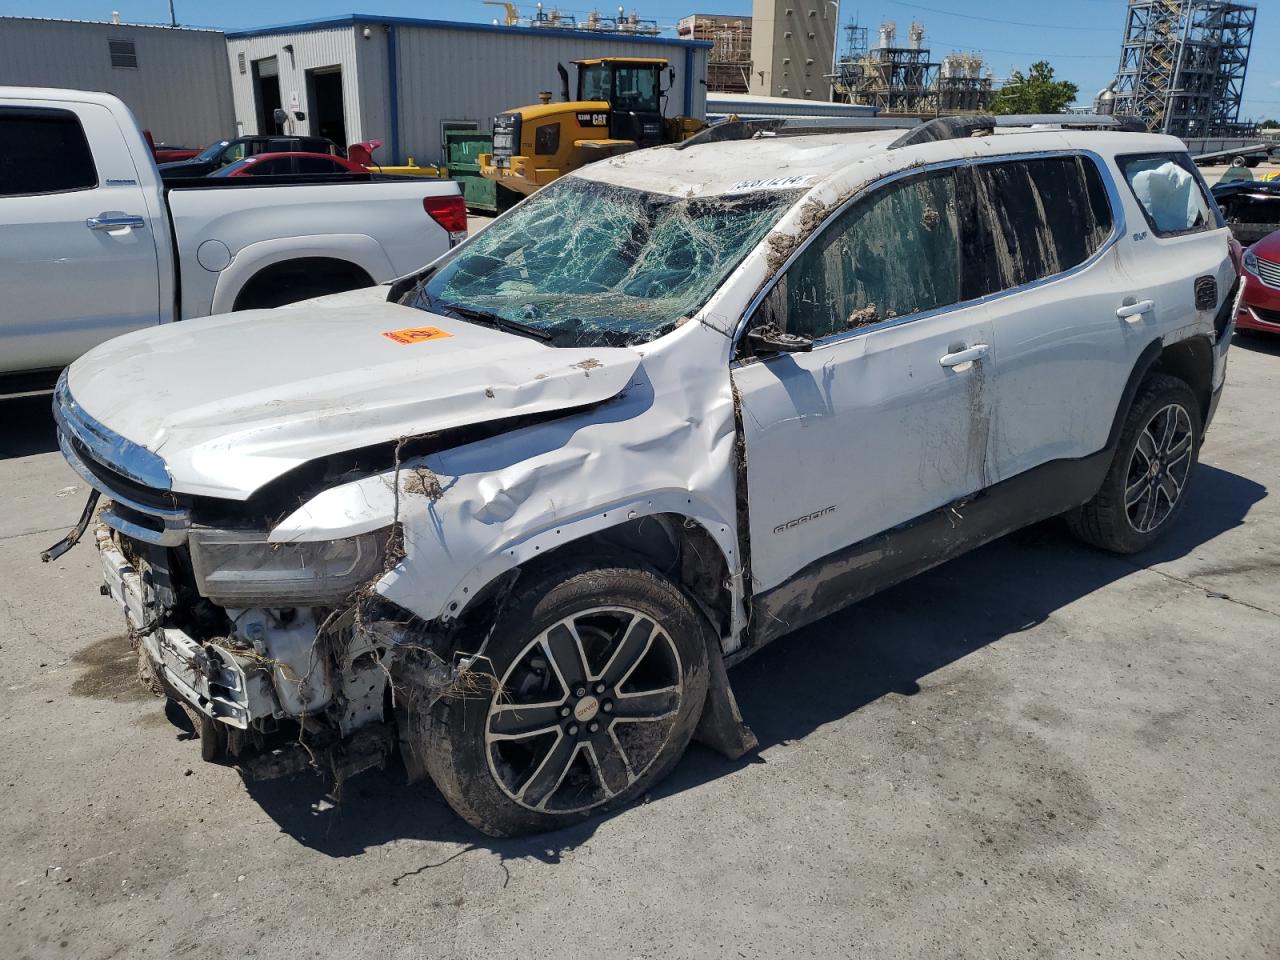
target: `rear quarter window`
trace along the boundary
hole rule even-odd
[[[1077,154],[1051,157],[1020,159],[981,164],[974,167],[978,220],[976,238],[979,247],[969,259],[974,269],[967,296],[983,295],[1017,287],[1066,272],[1088,260],[1107,241],[1114,229],[1114,219],[1102,174],[1091,159]]]
[[[1192,161],[1187,154],[1148,154],[1117,157],[1117,162],[1130,189],[1142,210],[1149,227],[1158,237],[1178,236],[1216,229],[1224,225],[1217,207],[1206,193]]]

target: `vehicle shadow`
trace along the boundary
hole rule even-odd
[[[768,762],[763,752],[792,742],[887,695],[917,694],[921,679],[983,647],[1031,629],[1068,604],[1144,568],[1184,556],[1202,544],[1241,524],[1253,506],[1268,495],[1265,486],[1219,468],[1200,464],[1192,499],[1177,528],[1153,550],[1131,557],[1115,556],[1078,544],[1059,521],[1047,521],[1012,535],[785,637],[729,672],[742,713],[760,741],[760,751],[733,762],[695,743],[673,774],[645,799],[654,802],[730,774],[748,764]],[[395,879],[401,881],[473,849],[487,849],[505,860],[535,859],[549,864],[585,841],[615,812],[560,831],[529,838],[498,840],[480,835],[457,817],[430,784],[407,786],[399,769],[364,775],[348,783],[340,798],[326,798],[319,780],[309,775],[246,785],[250,794],[283,831],[309,847],[333,857],[349,857],[391,841],[410,838],[465,845]]]
[[[1232,341],[1232,347],[1247,350],[1251,352],[1265,354],[1273,356],[1280,356],[1280,335],[1237,330]]]
[[[48,393],[9,399],[0,399],[0,460],[11,459],[56,451],[58,447],[55,425],[52,412],[52,398]]]

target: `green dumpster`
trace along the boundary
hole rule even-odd
[[[468,209],[489,213],[499,213],[507,209],[520,199],[520,195],[512,191],[499,187],[496,183],[481,176],[478,161],[480,153],[492,153],[492,135],[477,131],[469,130],[446,130],[445,135],[445,152],[448,175],[460,184]]]

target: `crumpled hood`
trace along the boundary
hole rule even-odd
[[[92,350],[69,367],[67,386],[81,409],[110,430],[161,456],[172,480],[172,491],[241,500],[287,470],[316,458],[398,438],[507,417],[552,411],[607,400],[624,390],[641,358],[628,348],[552,348],[536,340],[386,302],[351,297],[275,310],[251,311],[160,326],[121,336]]]

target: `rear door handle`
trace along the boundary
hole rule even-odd
[[[988,344],[975,344],[974,346],[955,352],[943,355],[939,360],[940,365],[946,368],[952,368],[963,364],[980,360],[988,354],[990,348]]]
[[[1153,311],[1155,301],[1147,299],[1130,304],[1123,305],[1117,309],[1116,314],[1118,318],[1126,320],[1131,323],[1138,323],[1143,316]]]
[[[127,216],[109,217],[104,216],[87,218],[85,222],[86,227],[91,230],[114,230],[127,227],[136,228],[141,228],[145,226],[145,221],[143,217],[126,215]]]

